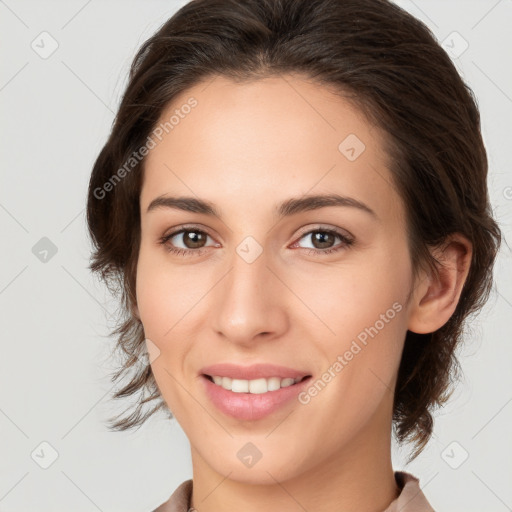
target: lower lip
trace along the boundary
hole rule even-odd
[[[252,421],[264,418],[280,408],[297,396],[309,382],[311,378],[311,376],[295,384],[277,390],[259,394],[245,393],[238,393],[225,389],[211,381],[203,375],[202,378],[204,382],[206,392],[213,403],[219,410],[225,414],[238,419]]]

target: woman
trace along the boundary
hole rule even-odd
[[[414,475],[392,469],[390,448],[392,431],[399,442],[411,442],[417,457],[433,433],[432,409],[446,400],[465,319],[484,305],[492,285],[492,267],[500,244],[500,231],[491,214],[486,184],[487,162],[476,102],[444,51],[423,24],[387,0],[194,0],[183,7],[139,50],[110,136],[94,166],[89,187],[88,222],[95,250],[91,268],[121,292],[126,316],[115,332],[126,361],[114,378],[136,371],[115,397],[142,393],[135,412],[113,423],[114,429],[134,428],[161,408],[177,419],[190,441],[194,479],[185,481],[157,511],[299,510],[418,511],[433,510]]]

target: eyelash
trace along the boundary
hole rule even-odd
[[[342,243],[338,246],[333,248],[329,248],[324,250],[318,249],[305,248],[308,255],[320,256],[340,251],[353,245],[354,240],[334,229],[320,228],[316,228],[302,234],[298,240],[300,240],[306,236],[315,233],[326,233],[339,237]],[[189,249],[175,248],[168,244],[168,241],[175,236],[182,233],[193,232],[210,236],[209,234],[202,230],[191,227],[186,227],[159,238],[158,243],[165,246],[165,249],[169,252],[179,256],[199,256],[206,250],[205,248],[193,249]]]

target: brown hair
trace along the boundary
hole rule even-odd
[[[146,142],[165,108],[179,93],[209,77],[222,76],[241,81],[297,72],[350,98],[365,116],[386,133],[393,180],[406,206],[410,254],[415,273],[426,266],[436,273],[438,263],[427,250],[444,242],[449,234],[457,232],[467,237],[473,245],[471,267],[455,311],[447,323],[431,335],[407,332],[394,398],[393,422],[396,440],[415,443],[414,459],[421,451],[433,433],[432,410],[449,398],[451,378],[460,368],[454,353],[468,316],[477,312],[487,300],[493,283],[492,270],[501,241],[501,231],[492,216],[487,189],[487,158],[480,130],[480,116],[474,95],[459,75],[449,57],[424,24],[388,0],[194,0],[185,5],[142,45],[132,64],[128,83],[109,137],[94,165],[88,191],[87,221],[94,248],[90,268],[101,275],[110,290],[121,295],[123,310],[114,334],[125,360],[112,378],[113,382],[135,370],[129,381],[114,394],[114,399],[142,393],[132,414],[110,425],[116,431],[139,426],[158,409],[166,409],[149,365],[137,364],[145,351],[143,324],[130,313],[135,302],[136,267],[140,240],[139,200],[144,158],[121,174],[121,168]],[[154,408],[144,412],[147,403],[156,402]]]

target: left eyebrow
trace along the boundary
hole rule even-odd
[[[289,199],[280,204],[277,209],[277,214],[279,218],[295,214],[306,211],[335,206],[340,207],[350,207],[358,209],[369,214],[377,219],[377,214],[366,204],[354,198],[345,196],[341,196],[337,194],[329,194],[327,195],[312,195]]]
[[[378,217],[374,210],[364,203],[354,198],[335,194],[329,194],[327,195],[310,195],[297,198],[291,198],[276,206],[275,211],[279,218],[326,207],[350,207],[358,209],[369,214],[377,220]],[[213,203],[192,197],[182,197],[160,196],[151,201],[147,209],[147,212],[160,208],[170,208],[213,216],[221,219],[220,213]]]

